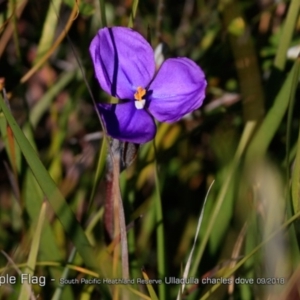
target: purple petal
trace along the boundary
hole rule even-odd
[[[140,86],[144,88],[149,84],[154,75],[155,69],[154,54],[152,49],[148,42],[138,33],[126,27],[101,28],[90,44],[90,53],[94,65],[96,76],[102,89],[111,95],[120,99],[133,99],[136,89]]]
[[[178,120],[188,113],[193,111],[201,106],[205,97],[205,89],[207,84],[203,72],[198,65],[188,58],[176,58],[174,59],[168,59],[163,63],[156,76],[149,88],[149,104],[148,108],[151,114],[158,120],[162,122],[174,122]]]
[[[119,140],[124,141],[140,144],[145,143],[153,139],[156,133],[156,126],[152,117],[148,112],[143,109],[136,109],[133,102],[126,102],[128,103],[116,104],[98,104],[98,108],[101,115],[105,123],[106,128],[108,135]]]

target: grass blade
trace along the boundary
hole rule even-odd
[[[234,268],[231,269],[222,276],[224,278],[228,278],[232,275],[248,260],[267,243],[270,241],[290,225],[297,220],[300,216],[300,212],[298,212],[275,231],[271,234],[262,242],[257,246],[249,253],[245,256],[236,264]],[[212,293],[218,289],[221,285],[223,283],[216,283],[208,292],[201,297],[201,300],[212,299],[210,298],[212,294]]]
[[[156,221],[157,226],[156,231],[157,245],[158,267],[158,271],[159,277],[167,275],[166,274],[165,251],[165,242],[164,229],[163,218],[162,205],[160,193],[160,186],[158,176],[157,164],[155,160],[154,166],[155,164],[155,190],[154,197]],[[159,299],[166,299],[166,288],[165,284],[160,284],[158,288],[159,292]]]
[[[24,271],[24,274],[27,274],[28,277],[33,275],[34,273],[35,268],[38,254],[41,237],[44,222],[46,214],[46,206],[47,208],[46,202],[44,202],[41,207],[41,208],[37,225],[34,224],[34,234],[32,242],[28,259],[27,264],[27,266]],[[25,300],[30,298],[31,285],[27,282],[26,284],[23,284],[19,295],[19,300]]]
[[[138,5],[139,4],[139,0],[134,0],[132,5],[132,9],[129,19],[128,27],[132,28],[133,27],[136,14]]]
[[[78,0],[74,5],[73,9],[70,15],[67,23],[64,29],[51,47],[34,65],[21,79],[20,81],[21,83],[25,83],[49,58],[64,39],[71,27],[74,21],[78,14],[78,7],[80,3],[80,0]]]
[[[23,133],[10,112],[6,106],[1,95],[0,102],[0,107],[4,114],[7,121],[11,128],[25,158],[37,181],[58,218],[62,224],[66,232],[71,239],[87,266],[93,269],[98,269],[94,257],[94,253],[82,228],[78,222],[74,214],[67,204],[64,198],[47,171],[39,159],[34,150]]]
[[[298,213],[299,212],[300,192],[300,127],[299,129],[299,133],[297,150],[296,159],[295,158],[294,168],[292,176],[292,188],[291,186],[292,194],[292,201],[293,205],[294,213]]]
[[[206,245],[208,241],[215,222],[218,215],[226,194],[232,178],[240,162],[240,159],[251,136],[257,122],[251,121],[246,124],[244,131],[234,158],[229,170],[226,180],[222,186],[220,191],[216,200],[215,207],[210,218],[209,223],[206,229],[206,231],[198,251],[193,267],[191,271],[191,277],[195,277],[197,270],[205,249]]]
[[[99,0],[100,6],[101,19],[102,27],[106,27],[107,25],[106,15],[105,8],[105,0]]]
[[[52,43],[54,38],[57,25],[59,19],[57,17],[57,11],[59,11],[62,1],[63,0],[52,0],[48,9],[47,15],[45,20],[41,37],[39,43],[37,51],[37,53],[35,61],[38,61],[41,57],[41,56],[45,54],[50,47]]]
[[[156,294],[151,284],[146,284],[147,288],[151,298],[151,300],[159,300],[159,299]],[[143,276],[146,281],[149,281],[149,278],[147,274],[145,273],[147,272],[142,271]],[[159,298],[162,299],[164,298]]]
[[[188,276],[192,260],[192,258],[195,248],[197,240],[201,226],[203,218],[205,207],[205,205],[207,201],[209,193],[214,183],[214,181],[213,181],[210,186],[207,192],[203,205],[199,218],[197,226],[194,240],[192,248],[190,252],[189,257],[186,264],[183,275],[183,278],[187,280]],[[183,294],[185,286],[185,284],[183,284],[180,288],[179,292],[178,293],[177,300],[180,300],[180,296]]]
[[[286,112],[289,102],[294,96],[295,90],[293,90],[295,79],[299,78],[300,59],[298,58],[294,64],[294,65],[278,94],[271,109],[269,111],[263,122],[255,135],[248,148],[246,157],[246,161],[250,161],[256,156],[260,156],[264,155],[282,120]]]
[[[10,163],[13,168],[14,172],[16,171],[19,173],[21,170],[21,153],[19,147],[15,142],[16,141],[11,139],[10,133],[11,129],[7,125],[7,124],[6,120],[2,114],[0,114],[0,128],[1,138],[4,144]],[[10,150],[13,146],[13,151],[11,152]]]
[[[297,20],[298,15],[300,7],[300,0],[292,0],[289,9],[285,22],[281,36],[278,46],[278,48],[275,59],[274,64],[278,69],[283,70],[285,66],[287,56],[287,52],[291,42],[292,37]]]
[[[90,210],[92,203],[93,200],[95,195],[96,189],[98,185],[100,180],[103,176],[105,171],[106,160],[107,154],[107,147],[108,141],[107,143],[107,139],[104,135],[102,142],[100,153],[99,157],[98,158],[96,172],[94,178],[92,189],[89,199],[88,211]]]

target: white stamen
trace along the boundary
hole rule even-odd
[[[142,100],[139,100],[135,101],[135,107],[138,109],[143,109],[145,105],[145,101],[146,102],[143,98]]]

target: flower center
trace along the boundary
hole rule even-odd
[[[144,95],[145,97],[146,92],[147,91],[143,88],[139,86],[137,89],[136,93],[134,95],[134,99],[138,101],[144,100],[143,97]]]
[[[145,105],[145,99],[142,98],[146,95],[146,89],[143,88],[139,86],[140,87],[137,87],[136,93],[134,95],[134,99],[136,100],[135,103],[135,107],[138,109],[143,109]]]

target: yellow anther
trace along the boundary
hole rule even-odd
[[[134,99],[139,101],[143,100],[143,96],[144,97],[146,93],[146,89],[142,88],[143,87],[138,87],[136,93],[134,95]]]

